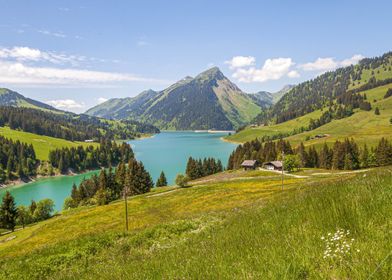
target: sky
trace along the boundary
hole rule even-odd
[[[392,50],[392,38],[390,34],[392,1],[347,1],[343,0],[315,1],[253,1],[247,0],[235,1],[225,0],[149,1],[36,1],[0,0],[1,13],[0,24],[0,87],[10,88],[28,97],[42,101],[61,109],[79,113],[108,99],[116,97],[131,97],[147,89],[161,90],[186,76],[194,76],[207,69],[216,66],[245,92],[277,91],[287,84],[296,84],[315,77],[321,73],[359,62],[360,58],[378,56]]]

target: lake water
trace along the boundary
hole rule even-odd
[[[191,132],[163,132],[150,138],[129,141],[135,153],[137,160],[142,161],[146,168],[150,173],[155,183],[161,171],[164,171],[168,180],[169,184],[173,184],[177,173],[184,173],[187,161],[190,155],[195,158],[213,157],[221,160],[225,167],[229,156],[237,145],[219,140],[227,133],[211,133],[203,132],[199,133]],[[1,198],[7,189],[15,197],[17,205],[29,205],[32,199],[37,201],[46,198],[54,200],[56,210],[61,210],[65,198],[69,196],[73,183],[79,184],[83,179],[91,176],[99,170],[73,176],[67,176],[44,178],[31,183],[0,189]]]

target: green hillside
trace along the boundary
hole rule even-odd
[[[14,91],[4,88],[0,88],[0,106],[5,106],[22,107],[26,108],[39,109],[45,111],[49,111],[58,113],[61,112],[61,111],[47,104],[28,98],[27,98],[20,94]]]
[[[81,145],[84,146],[91,146],[89,145],[97,146],[100,144],[96,143],[89,143],[74,141],[74,142],[58,138],[51,137],[34,134],[17,130],[13,130],[8,127],[0,127],[0,135],[13,140],[18,140],[25,143],[33,145],[37,158],[41,160],[48,160],[49,150],[59,149],[65,147],[76,147]]]
[[[390,122],[392,115],[392,97],[384,99],[385,94],[389,88],[392,88],[392,84],[387,85],[364,91],[359,94],[363,95],[366,94],[367,100],[371,103],[372,109],[371,111],[356,110],[352,116],[345,118],[333,121],[311,131],[301,133],[285,138],[294,144],[298,144],[303,141],[305,145],[320,145],[325,142],[332,143],[339,139],[341,140],[348,137],[353,138],[360,144],[374,145],[380,138],[385,137],[392,140],[392,125]],[[322,113],[318,110],[301,117],[282,123],[275,125],[253,128],[248,128],[225,139],[238,142],[245,142],[266,135],[272,136],[281,133],[289,132],[296,128],[307,125],[310,119],[315,119]],[[325,134],[329,136],[323,138],[307,140],[308,138],[312,138],[319,134],[323,135]],[[380,111],[380,115],[376,115],[374,111],[377,106]]]
[[[134,119],[148,123],[152,123],[161,129],[170,130],[224,129],[222,130],[229,130],[239,127],[249,122],[262,111],[262,101],[251,96],[243,92],[227,78],[223,74],[218,68],[214,67],[197,75],[195,78],[187,77],[161,91],[155,91],[151,90],[145,91],[133,98],[111,99],[88,110],[85,114],[112,119]]]
[[[289,133],[296,129],[309,125],[310,120],[319,118],[322,114],[321,109],[289,121],[277,124],[269,125],[266,126],[248,127],[243,130],[239,131],[239,132],[226,137],[224,138],[227,140],[239,143],[250,141],[254,139],[263,137],[264,136],[274,136],[286,133]]]
[[[391,260],[386,258],[392,238],[389,230],[392,219],[390,188],[391,182],[390,169],[385,168],[363,173],[325,173],[318,171],[301,178],[286,177],[285,191],[281,191],[279,174],[260,171],[246,173],[239,171],[219,174],[195,183],[189,188],[181,189],[166,187],[150,193],[133,197],[128,201],[130,232],[124,232],[124,204],[119,201],[106,206],[81,208],[65,212],[51,219],[0,237],[0,278],[15,279],[192,279],[200,278],[207,279],[247,278],[260,279],[304,279],[366,279],[371,275],[376,279],[387,279],[391,277]],[[340,237],[338,244],[349,244],[350,248],[329,256],[325,238],[339,231]]]

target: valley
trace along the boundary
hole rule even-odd
[[[375,57],[336,61],[329,57],[311,63],[296,65],[290,58],[267,59],[262,69],[256,69],[254,57],[236,57],[223,63],[241,85],[268,80],[279,81],[281,74],[271,70],[277,64],[287,78],[298,78],[311,68],[318,69],[320,62],[329,64],[328,69],[296,84],[288,84],[278,91],[254,90],[246,93],[214,66],[192,77],[188,76],[160,90],[146,90],[137,95],[122,92],[122,97],[115,97],[117,88],[105,82],[94,86],[98,92],[110,89],[110,98],[99,97],[90,109],[69,100],[52,100],[48,103],[75,106],[79,113],[70,112],[27,97],[9,88],[0,88],[0,235],[0,279],[201,279],[339,279],[391,279],[392,260],[390,256],[392,209],[391,191],[392,175],[392,52]],[[130,75],[89,71],[86,75],[90,80],[94,75],[118,82],[146,82],[152,80]],[[0,58],[11,58],[17,50],[25,55],[17,63],[40,53],[23,49],[0,51]],[[44,54],[45,59],[64,59],[62,55]],[[41,69],[39,74],[52,72]],[[29,183],[10,186],[23,181]],[[73,79],[68,86],[75,86]]]

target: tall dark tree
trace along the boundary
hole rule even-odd
[[[16,223],[17,215],[17,210],[15,202],[13,196],[7,191],[5,195],[2,200],[2,204],[0,210],[0,218],[1,226],[6,229],[13,231],[14,231]]]
[[[167,181],[166,177],[163,171],[160,174],[160,175],[156,183],[156,187],[160,187],[167,186],[168,182],[167,184]]]

